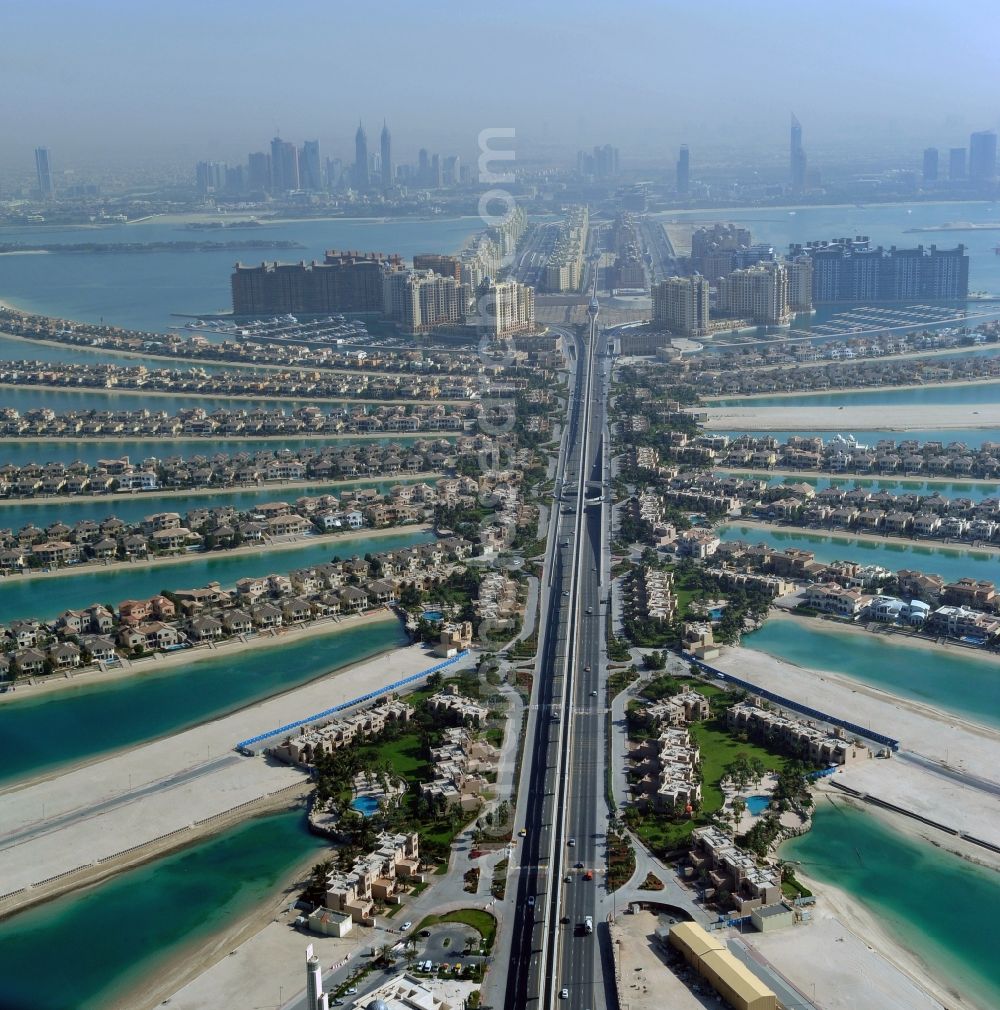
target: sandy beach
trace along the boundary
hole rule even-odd
[[[144,845],[143,859],[153,859],[160,851],[156,840],[271,793],[304,783],[307,777],[300,769],[236,753],[234,743],[257,733],[295,721],[427,669],[440,662],[419,645],[397,648],[355,665],[337,670],[308,684],[176,734],[65,769],[26,784],[17,784],[3,793],[5,815],[0,843],[0,893],[6,893]],[[74,874],[68,886],[74,888],[85,882]],[[335,639],[331,639],[331,665],[336,664]],[[176,847],[177,839],[165,838],[161,844]],[[9,901],[3,912],[13,911]]]
[[[64,504],[68,506],[83,502],[110,502],[144,500],[154,503],[159,500],[179,497],[202,496],[218,497],[271,490],[278,492],[287,491],[312,491],[317,495],[330,493],[329,488],[349,488],[389,482],[407,484],[444,477],[441,471],[421,472],[393,478],[368,477],[339,480],[335,479],[287,481],[276,480],[222,487],[201,487],[135,492],[115,492],[104,494],[85,494],[69,496],[36,496],[28,498],[0,498],[0,522],[3,508],[10,506],[26,506],[50,504]]]
[[[942,986],[933,967],[906,948],[884,924],[843,891],[825,882],[813,881],[797,869],[797,875],[820,895],[810,923],[768,934],[753,933],[743,936],[743,942],[771,962],[802,992],[811,996],[815,990],[818,1005],[826,1010],[989,1010]]]
[[[830,478],[840,483],[850,481],[863,483],[897,484],[920,483],[950,485],[986,485],[991,488],[998,488],[998,481],[964,476],[926,476],[922,474],[859,474],[809,469],[802,470],[780,469],[757,470],[746,467],[713,467],[713,472],[719,474],[745,475],[752,478],[766,479],[770,477],[780,477],[803,481],[810,481],[819,478]]]
[[[240,546],[229,550],[205,552],[195,552],[159,558],[133,561],[98,561],[93,563],[68,566],[49,571],[28,571],[1,577],[19,582],[58,578],[68,578],[88,572],[111,572],[115,571],[158,568],[189,563],[202,558],[218,558],[251,554],[260,555],[269,555],[314,544],[331,545],[338,543],[348,543],[359,538],[382,537],[407,533],[425,533],[433,529],[429,524],[423,523],[376,529],[364,529],[347,533],[317,534],[286,540],[276,540],[262,546],[257,544]]]
[[[902,384],[897,385],[833,387],[822,390],[801,390],[783,391],[753,394],[731,394],[703,398],[702,403],[707,407],[717,406],[720,400],[737,400],[750,406],[756,401],[763,399],[784,399],[792,397],[821,397],[834,395],[873,392],[886,392],[946,388],[958,388],[994,384],[999,380],[987,376],[981,378],[952,381]]]
[[[960,404],[883,404],[838,406],[780,406],[754,407],[750,403],[737,407],[702,407],[709,417],[703,426],[709,430],[766,431],[823,431],[838,432],[876,429],[891,438],[893,432],[904,432],[908,430],[1000,428],[1000,403]]]
[[[964,543],[932,538],[916,538],[893,534],[876,534],[869,531],[847,531],[830,529],[823,527],[810,527],[792,524],[774,523],[750,517],[742,517],[729,523],[735,525],[744,525],[779,533],[801,533],[806,535],[822,537],[842,543],[852,543],[856,542],[875,544],[887,542],[911,546],[928,547],[943,553],[961,553],[972,551],[986,555],[1000,553],[1000,545],[977,543]]]

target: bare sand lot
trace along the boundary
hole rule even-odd
[[[278,790],[305,782],[304,772],[260,757],[246,757],[233,751],[236,741],[324,710],[439,663],[419,645],[401,648],[337,672],[295,690],[186,731],[25,786],[17,787],[3,794],[4,817],[0,845],[0,895],[112,856]]]
[[[707,430],[768,431],[821,431],[840,432],[856,430],[876,430],[885,432],[888,438],[895,432],[904,432],[908,430],[990,428],[1000,428],[1000,404],[893,404],[854,405],[842,407],[817,405],[777,406],[754,406],[749,401],[746,405],[702,408],[709,416],[704,426]]]

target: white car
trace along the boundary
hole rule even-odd
[[[564,987],[560,990],[559,997],[561,999],[568,999],[569,994],[568,989]]]
[[[402,924],[401,931],[405,931],[409,930],[412,926],[412,921],[407,921]]]

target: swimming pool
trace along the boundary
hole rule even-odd
[[[442,621],[444,616],[441,611],[433,610],[428,610],[423,612],[421,616],[425,620],[433,622]]]
[[[768,807],[772,798],[767,795],[753,795],[745,798],[746,809],[755,817],[763,813]]]
[[[369,795],[362,795],[354,798],[350,804],[351,808],[359,812],[369,818],[379,810],[379,802],[376,797]]]

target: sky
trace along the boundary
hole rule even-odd
[[[30,165],[34,146],[49,146],[56,168],[116,159],[241,160],[249,150],[262,150],[277,130],[288,140],[320,139],[326,155],[353,157],[353,131],[361,118],[373,150],[384,116],[392,129],[395,160],[413,160],[419,147],[472,158],[482,128],[515,127],[520,158],[546,160],[607,141],[621,147],[623,162],[673,158],[679,144],[786,152],[789,113],[798,114],[810,152],[847,144],[911,148],[962,145],[971,130],[1000,128],[1000,63],[994,51],[1000,32],[1000,4],[978,0],[793,0],[733,0],[599,3],[584,0],[414,3],[280,0],[3,0],[3,57],[0,61],[0,108],[6,136],[0,162]]]

